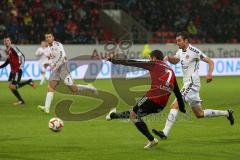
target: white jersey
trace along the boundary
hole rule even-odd
[[[54,41],[50,47],[51,52],[49,56],[51,59],[51,66],[56,66],[52,71],[51,75],[50,76],[50,81],[54,80],[57,81],[63,80],[64,82],[67,86],[71,86],[73,85],[73,81],[71,77],[71,75],[68,69],[67,63],[66,54],[65,52],[62,44],[58,42]]]
[[[50,55],[50,48],[48,47],[45,48],[41,47],[40,48],[39,47],[35,53],[36,56],[39,57],[39,62],[41,66],[43,63],[47,63],[49,60],[47,56],[49,53]]]
[[[57,68],[61,65],[65,63],[67,61],[66,58],[66,54],[64,50],[63,46],[60,42],[54,41],[53,41],[52,45],[48,46],[50,47],[50,54],[47,56],[50,57],[51,61],[51,65],[56,65],[56,69]]]
[[[199,61],[206,57],[206,55],[201,51],[195,47],[190,44],[189,45],[186,50],[187,51],[184,51],[181,49],[178,50],[175,56],[175,57],[179,59],[182,67],[183,76],[183,80],[184,86],[191,84],[194,84],[200,86],[200,79],[198,71],[199,69]]]

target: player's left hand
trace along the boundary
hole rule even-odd
[[[168,56],[165,56],[163,60],[166,62],[169,60]]]
[[[94,58],[97,60],[102,60],[109,61],[111,59],[110,56],[102,57],[98,55],[93,56],[91,57]]]
[[[52,64],[50,67],[50,71],[54,71],[56,67],[56,64]]]
[[[210,73],[208,73],[206,77],[206,82],[208,83],[212,81],[212,74]]]
[[[45,63],[44,66],[45,70],[49,65],[48,63]]]
[[[98,55],[94,55],[90,58],[98,60],[102,60],[102,57]]]

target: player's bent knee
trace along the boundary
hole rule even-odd
[[[195,117],[199,119],[205,117],[202,115],[196,115],[197,116]]]
[[[78,88],[75,86],[73,85],[69,87],[70,89],[73,93],[77,93],[78,92]]]
[[[190,105],[197,119],[198,118],[199,119],[200,118],[204,118],[204,112],[201,107],[201,102],[195,101],[194,102],[190,102]]]
[[[48,85],[48,91],[53,92],[54,92],[55,89],[59,82],[57,81],[50,81]]]
[[[171,104],[170,108],[173,109],[178,109],[179,108],[178,105],[177,100],[175,103],[175,101]]]
[[[201,119],[199,118],[204,118],[204,113],[202,112],[195,112],[195,114],[196,118]]]
[[[50,86],[52,85],[48,85],[48,92],[54,92],[55,90]]]
[[[180,108],[176,105],[173,104],[169,107],[172,109],[178,109]]]

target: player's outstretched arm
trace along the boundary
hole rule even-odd
[[[4,68],[5,67],[9,64],[9,58],[7,58],[7,59],[0,67],[0,68]]]
[[[181,93],[178,86],[177,80],[175,78],[174,89],[173,91],[177,99],[178,104],[179,108],[180,111],[184,113],[186,113],[185,106]]]
[[[149,70],[151,67],[152,65],[153,67],[154,63],[150,61],[144,61],[128,60],[112,59],[110,59],[108,60],[114,64],[119,64],[127,66],[130,66],[137,67]]]
[[[211,82],[212,80],[212,75],[214,68],[214,64],[213,60],[208,57],[203,57],[205,58],[201,59],[209,65],[208,70],[208,72],[206,78],[207,83]]]
[[[180,61],[177,57],[173,56],[167,56],[163,59],[166,61],[168,61],[172,64],[176,64]]]

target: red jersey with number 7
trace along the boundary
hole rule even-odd
[[[119,64],[143,68],[149,71],[151,79],[151,88],[146,92],[145,96],[152,101],[160,106],[165,107],[167,103],[172,91],[173,91],[178,100],[180,104],[180,105],[184,107],[184,103],[176,80],[175,74],[171,68],[171,67],[167,65],[164,61],[159,60],[153,61],[145,61],[125,60],[121,60],[111,59],[110,61],[115,64]]]
[[[175,79],[175,74],[171,68],[166,64],[162,61],[154,61],[154,65],[150,65],[148,68],[151,78],[151,88],[147,91],[148,92],[144,95],[154,102],[159,105],[164,106],[166,105],[171,94],[174,88],[176,77]]]

